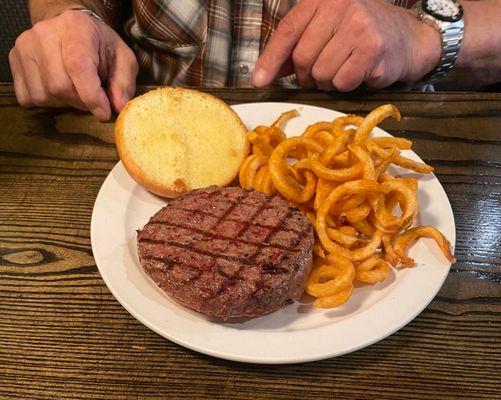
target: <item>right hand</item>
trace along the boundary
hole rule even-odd
[[[80,11],[72,11],[68,10],[57,16],[37,23],[18,37],[13,48],[9,54],[9,58],[17,100],[24,107],[61,107],[70,106],[82,110],[89,111],[102,121],[108,120],[111,116],[111,106],[118,113],[135,92],[135,81],[138,71],[138,64],[133,52],[115,32],[104,23]],[[106,93],[102,86],[103,81],[107,83]]]

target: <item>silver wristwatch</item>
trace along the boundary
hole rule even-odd
[[[439,30],[442,36],[442,55],[435,69],[426,75],[422,80],[429,82],[442,77],[452,69],[458,56],[463,38],[464,23],[463,18],[463,9],[460,3],[455,0],[423,0],[417,4],[418,14],[419,18],[424,22]]]

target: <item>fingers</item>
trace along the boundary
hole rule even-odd
[[[87,110],[85,106],[79,97],[71,80],[64,67],[61,51],[61,42],[57,41],[47,41],[44,45],[38,40],[41,62],[41,76],[48,95],[58,100],[62,105],[68,105],[81,110]]]
[[[315,14],[299,40],[292,53],[292,59],[295,67],[295,71],[298,82],[303,87],[315,87],[315,82],[311,75],[313,65],[332,37],[333,33],[337,26],[339,16],[336,13],[324,11],[320,7]]]
[[[339,91],[345,92],[354,90],[364,82],[368,71],[367,60],[355,50],[348,58],[339,69],[332,80],[332,84],[335,89]]]
[[[311,74],[318,87],[319,88],[326,91],[332,90],[332,79],[351,54],[353,50],[353,45],[350,39],[344,39],[342,35],[335,35],[324,48],[319,55],[311,70]]]
[[[272,82],[277,75],[283,65],[289,58],[294,47],[313,17],[316,7],[312,7],[310,2],[305,2],[301,1],[284,17],[277,27],[263,53],[258,60],[253,71],[253,84],[257,87],[265,86]]]
[[[137,61],[135,56],[131,49],[122,41],[118,41],[116,45],[114,58],[112,62],[108,76],[108,96],[113,107],[116,112],[120,112],[124,106],[126,102],[134,96],[136,85],[136,78],[139,69]]]
[[[99,56],[92,46],[82,46],[82,44],[75,41],[66,44],[63,38],[62,47],[62,56],[64,68],[72,82],[80,99],[85,106],[98,120],[103,121],[109,120],[111,113],[110,103],[107,96],[102,87],[98,74]]]
[[[58,106],[57,101],[48,95],[41,77],[39,65],[37,63],[35,58],[36,50],[31,36],[21,35],[16,42],[16,46],[14,52],[22,78],[28,92],[31,104],[38,107],[45,106]]]
[[[14,83],[14,87],[17,100],[19,104],[23,107],[29,107],[33,106],[30,96],[25,83],[21,67],[17,58],[15,54],[15,50],[13,48],[9,54],[9,61]]]
[[[90,109],[99,119],[104,120],[109,118],[111,113],[108,100],[99,84],[96,88],[96,79],[91,78],[96,74],[96,68],[89,67],[98,56],[98,43],[93,45],[90,41],[97,36],[89,34],[85,26],[74,24],[69,24],[66,17],[61,16],[50,20],[39,22],[32,28],[19,36],[9,56],[14,79],[16,94],[21,105],[26,106],[55,107],[70,106],[84,110]],[[76,89],[72,78],[67,71],[63,56],[63,37],[72,44],[68,52],[72,61],[69,70],[73,72],[81,87],[83,99]],[[87,72],[80,76],[79,69]]]

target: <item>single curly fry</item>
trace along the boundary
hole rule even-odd
[[[347,149],[341,153],[331,158],[329,163],[332,167],[345,168],[350,166],[350,153]]]
[[[376,177],[374,168],[374,164],[371,158],[367,152],[361,146],[351,145],[351,144],[347,146],[349,151],[355,155],[358,159],[361,166],[363,172],[362,175],[363,179],[371,179],[376,180]]]
[[[326,254],[324,249],[322,248],[321,244],[317,241],[316,240],[313,246],[314,262],[314,264],[316,260],[323,260],[324,257],[325,259]]]
[[[358,237],[347,234],[343,232],[339,229],[333,228],[327,228],[327,234],[329,238],[335,241],[344,247],[349,248],[355,244],[359,240]]]
[[[362,220],[357,222],[352,223],[352,226],[359,232],[366,236],[371,237],[372,237],[375,232],[376,232],[376,228],[372,225],[366,220]]]
[[[393,162],[394,164],[406,169],[409,169],[422,174],[428,174],[434,171],[434,168],[426,164],[415,161],[412,160],[406,157],[399,155],[398,155]]]
[[[355,223],[366,219],[371,211],[372,209],[371,205],[365,202],[357,207],[344,211],[339,214],[339,219],[342,221],[346,220],[351,223]]]
[[[407,250],[418,238],[425,237],[434,239],[437,244],[448,261],[452,264],[456,262],[456,260],[450,249],[450,243],[440,231],[434,227],[428,226],[422,226],[409,229],[401,234],[395,239],[394,246],[395,251],[404,266],[414,266],[414,260],[406,255]]]
[[[297,180],[291,171],[288,162],[288,158],[290,151],[301,148],[311,152],[321,153],[324,148],[312,139],[301,137],[293,137],[281,142],[272,152],[269,162],[270,174],[277,191],[290,201],[297,203],[305,203],[314,195],[316,179],[312,173],[313,179],[308,179],[309,174],[305,173],[307,180],[306,188]]]
[[[379,191],[379,185],[377,182],[370,180],[357,180],[344,183],[334,189],[322,203],[317,212],[316,225],[316,231],[323,246],[327,251],[334,252],[338,250],[339,246],[332,241],[328,236],[326,230],[326,218],[334,206],[347,195],[360,194],[366,194]]]
[[[284,140],[288,139],[286,135],[279,127],[273,126],[269,127],[265,134],[268,137],[271,147],[275,148],[278,144]]]
[[[303,159],[298,159],[295,163],[290,166],[291,170],[294,170],[296,174],[297,173],[299,174],[301,170],[312,170],[312,168],[311,163],[309,158],[301,158]]]
[[[239,180],[241,187],[245,189],[249,189],[253,187],[254,181],[258,170],[263,166],[267,166],[269,158],[265,156],[256,154],[250,156],[245,159],[240,169],[239,174]]]
[[[318,266],[313,269],[308,278],[305,289],[306,293],[312,296],[319,297],[331,296],[352,285],[355,275],[355,267],[351,261],[341,256],[329,255],[323,260],[324,264]]]
[[[386,231],[390,232],[398,230],[400,228],[405,228],[408,224],[412,222],[417,212],[418,207],[417,192],[410,188],[407,182],[400,178],[395,179],[386,181],[380,184],[380,190],[387,195],[392,192],[398,193],[398,200],[401,201],[400,205],[403,212],[402,216],[396,216],[391,214],[386,207],[385,200],[386,196],[382,195],[372,196],[370,200],[377,221]]]
[[[268,165],[263,165],[265,166],[260,167],[257,173],[256,173],[254,181],[252,187],[256,190],[265,193],[269,194],[273,194],[275,191],[269,170]]]
[[[399,154],[394,156],[391,163],[392,163],[406,169],[409,169],[419,173],[426,174],[433,172],[434,168],[426,164],[419,162],[414,161],[406,157],[402,156]],[[390,156],[390,152],[380,147],[374,139],[378,138],[374,138],[366,141],[365,144],[366,148],[372,153],[383,159],[385,159]]]
[[[324,147],[328,147],[335,140],[332,134],[327,131],[319,131],[312,135],[310,138],[316,141]]]
[[[346,150],[346,143],[351,139],[351,134],[346,130],[347,134],[341,135],[334,139],[326,148],[319,158],[320,162],[326,166],[329,166],[333,158]],[[355,131],[351,130],[349,132],[353,133]]]
[[[337,215],[349,210],[351,210],[357,207],[362,204],[365,200],[366,199],[366,195],[362,193],[358,193],[358,194],[349,195],[349,196],[345,198],[337,204],[334,211],[332,211],[332,214]]]
[[[358,265],[356,269],[356,279],[361,282],[370,283],[374,283],[384,281],[390,273],[390,268],[385,260],[382,259],[378,256],[372,256]]]
[[[329,296],[321,297],[316,299],[313,304],[315,307],[322,308],[333,308],[341,305],[347,301],[351,297],[353,289],[353,284],[345,289],[333,295]]]
[[[343,182],[359,178],[361,178],[363,172],[362,167],[360,163],[355,164],[350,167],[337,169],[333,169],[326,167],[317,157],[313,156],[310,159],[313,170],[317,176],[323,179],[328,180]]]
[[[341,130],[342,131],[347,131],[346,127],[350,126],[350,125],[354,126],[358,128],[360,126],[364,119],[363,117],[358,116],[351,114],[345,116],[336,118],[333,122],[332,121],[335,130],[337,131]]]
[[[393,267],[397,267],[400,261],[400,260],[393,247],[393,245],[391,242],[391,235],[385,234],[382,239],[383,246],[384,250],[384,257],[386,261],[390,263]]]
[[[375,137],[368,139],[368,142],[372,142],[383,148],[388,148],[395,147],[401,150],[407,150],[411,149],[413,143],[409,140],[404,138],[390,137]]]
[[[379,177],[386,170],[390,164],[394,162],[397,157],[400,153],[400,151],[396,148],[391,148],[388,157],[386,157],[386,159],[381,160],[381,161],[375,168],[375,177],[377,181]]]
[[[296,108],[283,113],[280,116],[271,126],[276,127],[280,128],[289,120],[299,115],[299,113]]]
[[[316,191],[314,202],[314,209],[317,210],[320,206],[321,202],[329,195],[332,190],[338,186],[338,182],[329,181],[319,178],[317,182],[317,186]]]
[[[418,189],[418,180],[414,178],[399,178],[402,179],[412,190],[417,191]]]
[[[326,131],[332,134],[334,133],[334,128],[333,123],[324,121],[320,122],[318,122],[307,127],[303,134],[300,136],[304,137],[309,138],[313,136],[317,133],[321,131]]]
[[[340,226],[340,227],[337,229],[345,234],[356,237],[358,237],[358,232],[354,227],[347,225]]]
[[[255,151],[255,149],[259,149],[260,154],[268,156],[272,154],[271,153],[273,149],[269,144],[269,140],[265,135],[257,133],[256,131],[250,131],[247,133],[247,137],[249,141],[253,146],[253,151]]]
[[[355,144],[361,144],[366,141],[375,126],[379,124],[383,120],[391,116],[400,122],[401,116],[399,110],[394,106],[390,104],[386,104],[378,107],[370,112],[363,120],[359,126],[355,135],[353,142]]]
[[[330,238],[327,232],[327,226],[322,231],[322,236],[320,238],[318,218],[317,218],[315,226],[323,247],[330,254],[338,254],[352,261],[362,261],[375,254],[381,244],[383,232],[376,230],[372,236],[371,240],[362,247],[354,250],[346,249],[338,244]]]

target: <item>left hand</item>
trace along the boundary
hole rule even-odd
[[[441,39],[438,31],[418,20],[415,11],[407,10],[390,4],[385,0],[301,0],[281,21],[256,65],[253,74],[253,82],[258,88],[270,83],[277,77],[295,72],[299,84],[304,87],[317,87],[323,90],[351,91],[364,82],[369,86],[376,88],[383,88],[397,81],[408,82],[415,82],[433,69],[440,59],[441,51]]]

